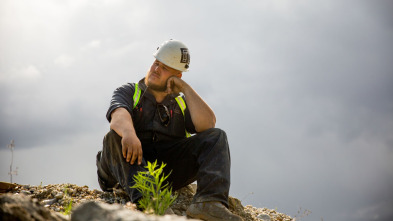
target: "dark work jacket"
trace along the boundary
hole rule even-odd
[[[163,125],[159,116],[157,107],[157,103],[154,96],[148,91],[146,91],[146,86],[143,79],[139,81],[138,85],[141,90],[141,96],[136,108],[133,108],[134,103],[133,98],[135,87],[135,83],[128,83],[118,88],[114,91],[106,117],[109,122],[111,121],[111,114],[116,108],[123,107],[128,111],[132,117],[136,133],[141,142],[155,142],[170,141],[186,137],[185,130],[192,134],[196,132],[188,108],[186,108],[183,115],[181,110],[175,99],[179,95],[169,95],[160,103],[164,105],[168,108],[170,115],[170,120],[167,126]],[[183,98],[187,105],[186,100],[183,95]]]

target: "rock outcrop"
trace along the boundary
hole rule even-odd
[[[37,199],[34,199],[25,195],[8,193],[0,196],[0,220],[7,221],[21,220],[26,221],[44,221],[48,220],[59,221],[64,221],[68,218],[58,213],[53,212],[39,204]]]
[[[157,216],[153,215],[147,215],[139,211],[135,210],[130,210],[125,208],[118,204],[106,204],[106,203],[90,201],[82,204],[74,211],[71,217],[71,221],[87,221],[85,220],[104,221],[112,220],[121,221],[181,221],[187,221],[188,219],[186,217],[174,215]],[[194,219],[189,219],[191,221]]]
[[[127,195],[122,190],[116,189],[112,192],[104,192],[97,190],[91,190],[86,186],[81,187],[73,184],[62,184],[39,186],[12,184],[0,182],[0,220],[87,220],[117,220],[122,221],[126,220],[155,221],[177,221],[186,220],[186,211],[191,202],[196,190],[196,185],[192,184],[176,192],[177,198],[171,208],[176,215],[157,216],[147,215],[137,210],[135,204],[130,203]],[[257,208],[250,206],[243,206],[237,198],[229,197],[229,209],[234,213],[242,217],[246,221],[294,221],[290,216],[265,208]]]

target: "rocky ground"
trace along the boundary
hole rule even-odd
[[[136,206],[129,202],[128,196],[121,190],[115,189],[114,192],[104,192],[97,190],[91,190],[86,186],[79,186],[72,184],[54,184],[42,186],[23,185],[4,183],[0,183],[0,206],[6,208],[5,206],[8,201],[2,196],[21,196],[29,198],[33,202],[44,209],[49,209],[55,216],[59,215],[60,220],[70,220],[71,216],[79,206],[92,201],[99,203],[99,205],[109,204],[117,206],[117,211],[121,208],[132,211],[136,211]],[[295,221],[289,216],[267,208],[256,208],[249,205],[244,207],[238,199],[230,197],[229,202],[231,211],[241,216],[246,221]],[[176,192],[178,196],[175,202],[171,207],[173,211],[176,215],[182,217],[177,217],[173,215],[165,218],[165,220],[178,220],[178,218],[185,219],[185,212],[190,204],[195,191],[195,185],[190,185]],[[150,218],[145,220],[159,220]],[[136,220],[143,220],[145,219],[133,219]],[[0,212],[4,213],[2,208]],[[57,220],[56,217],[51,220]],[[0,218],[2,218],[0,213]]]

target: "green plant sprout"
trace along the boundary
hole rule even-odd
[[[142,193],[142,197],[138,203],[140,208],[146,213],[150,214],[163,215],[168,208],[169,208],[178,196],[172,196],[172,188],[170,188],[168,183],[164,181],[171,175],[169,174],[165,176],[163,173],[163,168],[167,165],[163,163],[158,168],[157,159],[154,163],[148,162],[146,167],[148,171],[141,171],[137,173],[134,177],[135,184],[130,188],[135,188]]]
[[[70,215],[72,210],[72,205],[73,203],[71,195],[70,197],[68,193],[68,186],[65,186],[64,191],[64,198],[68,198],[68,197],[71,199],[67,202],[65,199],[64,206],[64,210],[63,214],[66,215]]]

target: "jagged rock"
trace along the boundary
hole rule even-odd
[[[242,205],[240,200],[236,198],[229,196],[228,202],[229,204],[229,210],[234,213],[242,217],[246,220],[252,220],[252,219],[251,215],[245,212],[243,205]]]
[[[186,216],[186,211],[190,205],[192,201],[193,197],[196,192],[196,184],[191,184],[187,186],[183,188],[182,188],[175,192],[175,193],[177,196],[177,197],[174,203],[171,207],[174,213],[180,216]]]
[[[5,193],[13,191],[17,186],[17,184],[5,182],[0,182],[0,193]]]
[[[260,214],[256,217],[262,220],[263,221],[270,221],[271,219],[269,215],[265,214]]]
[[[71,217],[71,221],[83,221],[87,220],[102,221],[109,221],[113,220],[120,221],[177,221],[185,221],[188,220],[184,217],[173,215],[158,216],[152,215],[147,215],[139,211],[131,210],[126,209],[118,204],[109,204],[98,202],[91,201],[83,203],[74,210]]]
[[[58,213],[50,211],[49,209],[45,208],[39,204],[37,200],[34,200],[27,196],[20,194],[12,194],[8,193],[0,196],[0,220],[7,221],[21,220],[26,221],[44,221],[48,220],[59,221],[63,221],[67,220],[65,217]]]
[[[54,199],[50,199],[44,200],[40,203],[43,204],[45,206],[49,206],[55,203],[56,201],[57,203],[57,199],[56,198],[52,198]]]
[[[120,189],[114,189],[113,192],[103,192],[99,190],[91,190],[86,186],[81,187],[74,184],[56,184],[42,185],[36,186],[15,184],[10,188],[6,187],[7,192],[11,192],[15,195],[22,195],[33,198],[36,202],[40,203],[41,207],[46,207],[50,210],[59,214],[58,212],[65,212],[66,209],[72,201],[72,208],[74,208],[71,212],[80,205],[89,201],[94,201],[109,204],[117,205],[128,210],[136,210],[136,205],[130,202],[127,194]],[[237,199],[229,196],[229,210],[238,215],[243,217],[244,221],[262,221],[257,217],[261,214],[265,214],[269,216],[271,221],[294,221],[291,217],[285,214],[279,213],[275,210],[264,208],[256,208],[249,205],[245,206]],[[191,184],[175,192],[178,196],[171,208],[176,215],[186,217],[186,211],[191,203],[196,190],[196,184]],[[171,215],[165,219],[166,221],[173,220]]]

